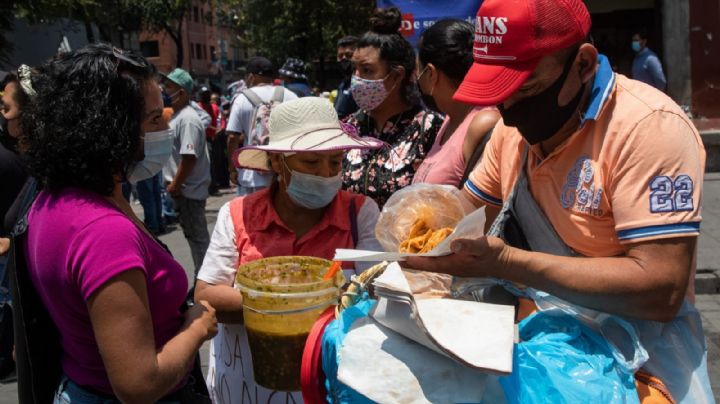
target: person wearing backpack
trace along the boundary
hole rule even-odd
[[[272,64],[267,58],[257,56],[250,59],[247,68],[248,75],[246,81],[248,88],[239,93],[233,102],[226,130],[228,137],[228,156],[232,156],[237,149],[242,146],[261,145],[267,142],[268,131],[267,122],[271,111],[277,104],[298,98],[295,93],[281,86],[272,85],[275,74],[275,70]],[[237,194],[241,196],[249,194],[269,186],[272,178],[272,174],[260,171],[235,168],[231,158],[229,168],[231,182],[237,185]]]

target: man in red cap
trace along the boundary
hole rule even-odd
[[[613,72],[606,57],[598,53],[589,36],[591,18],[582,0],[485,0],[477,14],[473,66],[455,95],[455,99],[477,105],[497,105],[503,119],[497,125],[482,160],[465,185],[464,193],[477,207],[486,207],[488,237],[453,241],[453,254],[445,257],[408,259],[408,267],[469,277],[493,277],[528,286],[529,291],[544,291],[581,307],[619,315],[634,325],[649,356],[642,369],[662,379],[677,402],[713,402],[706,369],[706,347],[700,318],[692,303],[696,247],[699,228],[705,153],[699,134],[680,108],[667,96],[650,86]]]

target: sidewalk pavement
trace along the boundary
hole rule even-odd
[[[720,293],[720,173],[706,173],[703,188],[703,196],[701,234],[698,243],[698,256],[697,265],[698,271],[695,284],[697,293],[706,294],[710,293],[715,294]]]
[[[698,292],[696,306],[701,314],[708,346],[708,367],[716,401],[720,404],[720,292],[720,283],[718,279],[720,272],[720,174],[708,173],[704,185],[703,223],[698,245],[698,280],[695,285]],[[159,237],[169,247],[175,258],[183,265],[190,283],[195,273],[188,245],[179,226],[174,226],[171,231]],[[206,211],[209,230],[212,234],[219,209],[236,195],[232,190],[222,190],[220,196],[208,198]],[[16,383],[0,384],[0,404],[8,404],[17,403],[17,394]],[[203,363],[203,370],[206,374],[209,343],[205,343],[201,349],[201,356]],[[142,217],[142,207],[138,204],[132,204],[133,208],[140,217]]]

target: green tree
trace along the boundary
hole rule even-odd
[[[66,18],[78,20],[84,24],[88,42],[95,42],[100,40],[122,46],[122,33],[140,30],[141,11],[136,5],[140,0],[115,0],[111,1],[93,0],[21,0],[14,3],[14,13],[17,17],[26,19],[31,23],[49,23],[61,18]],[[97,27],[100,37],[96,38],[92,27],[93,23]]]
[[[92,43],[100,40],[123,46],[123,32],[137,32],[144,29],[154,32],[166,31],[176,44],[177,54],[177,65],[182,66],[184,49],[181,34],[185,19],[193,5],[193,0],[33,0],[20,0],[11,4],[9,13],[2,12],[3,17],[11,17],[25,18],[31,23],[49,23],[61,18],[67,18],[81,21],[84,25],[88,42]],[[3,42],[5,38],[0,35],[0,59],[3,54],[3,49],[11,49],[11,45]],[[93,25],[98,28],[99,38],[94,35]],[[3,6],[0,11],[5,11]],[[0,26],[6,26],[3,22]]]
[[[282,63],[286,57],[297,57],[308,62],[317,62],[317,78],[320,85],[324,86],[327,61],[334,59],[336,40],[343,36],[351,34],[358,35],[366,31],[369,25],[368,20],[374,6],[375,1],[317,0],[233,0],[230,7],[237,13],[235,21],[239,36],[248,48],[254,49],[277,63]]]

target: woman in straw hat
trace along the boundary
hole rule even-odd
[[[268,124],[269,140],[268,145],[244,147],[233,158],[239,167],[274,172],[277,180],[267,189],[235,199],[221,208],[211,242],[198,276],[195,300],[208,300],[216,309],[220,325],[218,334],[211,344],[208,385],[215,402],[240,402],[249,396],[258,402],[303,402],[300,392],[275,392],[255,384],[246,332],[242,324],[242,297],[233,287],[238,266],[263,258],[278,256],[300,255],[332,259],[336,248],[356,248],[377,250],[381,248],[374,235],[374,229],[379,213],[378,205],[370,198],[341,190],[342,161],[347,150],[379,148],[383,145],[379,140],[356,137],[352,127],[340,123],[332,105],[322,98],[307,97],[279,104],[271,113]],[[358,273],[363,269],[351,265],[343,269],[347,275]]]

